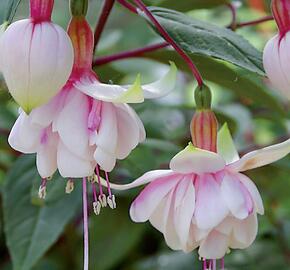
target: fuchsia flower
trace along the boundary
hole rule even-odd
[[[124,87],[117,85],[108,85],[100,83],[91,68],[93,49],[93,34],[85,18],[72,18],[69,28],[69,34],[72,40],[75,52],[75,61],[73,71],[68,82],[58,95],[47,104],[35,109],[27,116],[25,112],[21,112],[9,136],[9,143],[15,149],[24,153],[37,153],[37,166],[39,173],[43,179],[50,178],[58,168],[61,175],[66,178],[90,177],[96,173],[99,177],[99,167],[105,171],[106,176],[114,167],[117,159],[124,159],[141,142],[145,139],[145,131],[141,121],[135,112],[126,102],[135,103],[144,101],[144,95],[151,98],[165,94],[175,86],[176,68],[173,62],[169,72],[162,80],[141,87],[139,76],[133,86]],[[100,187],[101,198],[97,206],[106,204],[103,198],[103,193]],[[45,181],[41,188],[41,195],[45,190]],[[68,190],[71,190],[72,181],[69,181]],[[96,203],[96,190],[93,186]]]
[[[228,128],[225,124],[218,133],[217,144],[217,153],[195,147],[191,143],[171,160],[169,170],[157,170],[148,172],[130,184],[124,185],[110,185],[115,189],[124,190],[148,184],[131,205],[130,214],[133,221],[138,222],[150,221],[153,226],[162,233],[168,246],[174,250],[182,250],[187,253],[199,247],[199,256],[204,259],[204,269],[207,269],[206,259],[211,260],[212,269],[215,269],[215,260],[223,258],[229,249],[243,249],[251,245],[257,235],[257,214],[263,214],[264,210],[261,197],[254,183],[242,172],[272,163],[288,154],[290,150],[290,139],[283,143],[249,153],[240,158],[235,148]],[[214,137],[208,135],[213,133],[215,126],[210,111],[204,111],[197,117],[204,118],[204,129],[194,136],[201,136],[204,140]],[[211,144],[195,138],[194,142],[199,141],[206,146]],[[212,143],[211,149],[215,149],[215,143]],[[192,125],[200,120],[195,119]]]
[[[279,29],[279,33],[270,40],[268,42],[265,47],[264,52],[263,58],[264,66],[266,73],[274,87],[275,87],[286,97],[290,100],[290,67],[289,65],[290,57],[290,3],[288,0],[272,0],[272,11],[277,24]]]
[[[67,81],[72,70],[73,62],[73,50],[71,42],[66,32],[60,27],[51,22],[51,15],[54,1],[50,0],[46,1],[30,0],[30,18],[18,21],[10,25],[1,37],[0,48],[0,70],[2,71],[9,90],[11,94],[18,104],[28,113],[33,109],[48,102],[54,96],[60,91]]]

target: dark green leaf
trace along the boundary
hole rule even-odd
[[[262,54],[256,49],[246,40],[241,36],[230,30],[216,26],[212,24],[194,19],[181,13],[172,10],[160,8],[152,7],[151,10],[162,26],[166,29],[169,34],[189,55],[196,54],[217,58],[236,65],[250,71],[261,75],[265,75],[262,62]]]
[[[15,14],[19,4],[22,1],[20,0],[1,0],[0,3],[0,24],[1,24],[6,21],[11,22]]]
[[[158,6],[175,10],[182,11],[187,11],[195,9],[199,9],[217,7],[215,6],[223,5],[230,2],[229,0],[189,0],[183,1],[163,0],[147,0],[146,3],[150,5]]]
[[[57,239],[62,232],[65,226],[73,216],[81,201],[81,198],[78,187],[71,195],[64,194],[65,186],[65,181],[59,177],[55,177],[48,186],[48,196],[41,206],[39,202],[37,205],[31,195],[32,191],[33,182],[39,179],[38,173],[35,168],[35,160],[33,156],[24,156],[19,158],[12,168],[7,178],[3,191],[4,221],[5,231],[7,244],[13,261],[14,270],[29,270],[40,258]]]

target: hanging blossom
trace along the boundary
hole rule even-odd
[[[270,40],[268,42],[264,50],[263,60],[266,73],[271,82],[281,93],[283,95],[290,100],[290,67],[289,63],[290,59],[290,2],[287,0],[272,0],[272,10],[274,17],[279,29],[279,33]]]
[[[206,110],[197,113],[193,118],[191,128],[194,145],[191,143],[171,160],[169,170],[156,170],[148,172],[130,184],[124,185],[111,184],[111,188],[124,190],[148,184],[131,205],[130,214],[133,221],[138,222],[150,221],[153,226],[162,233],[168,246],[174,250],[182,250],[187,253],[197,248],[200,256],[203,260],[203,269],[216,269],[216,259],[222,259],[221,265],[224,270],[224,262],[223,258],[230,249],[244,249],[251,245],[257,235],[257,214],[263,214],[264,210],[261,197],[254,183],[242,172],[269,164],[282,158],[290,152],[290,139],[285,142],[255,151],[249,153],[240,158],[236,150],[226,123],[216,137],[217,123],[213,112]],[[102,184],[106,185],[106,181],[102,180]]]
[[[0,48],[0,69],[3,73],[6,83],[11,94],[24,111],[28,113],[33,109],[48,102],[54,96],[55,96],[66,83],[72,70],[73,62],[73,50],[71,42],[66,32],[60,27],[51,22],[51,17],[54,1],[52,0],[43,1],[35,0],[30,0],[30,18],[14,22],[7,29],[1,37]]]
[[[84,17],[74,17],[70,23],[68,32],[73,44],[75,57],[74,67],[69,80],[58,95],[53,98],[49,103],[33,110],[28,116],[25,112],[21,112],[9,136],[9,143],[15,149],[24,153],[37,153],[37,169],[43,180],[39,193],[41,197],[45,197],[46,187],[46,181],[58,170],[62,177],[69,179],[66,191],[71,192],[74,186],[72,178],[88,177],[91,182],[94,196],[94,211],[99,214],[101,207],[109,206],[115,208],[115,199],[109,187],[107,199],[100,184],[98,196],[97,192],[96,183],[100,181],[100,170],[104,171],[105,176],[108,181],[108,172],[112,171],[117,159],[124,159],[141,142],[145,140],[145,132],[143,124],[135,112],[127,103],[138,103],[143,102],[144,96],[150,98],[158,97],[166,94],[174,88],[176,77],[176,66],[171,62],[171,69],[161,80],[141,87],[139,75],[132,86],[121,86],[101,83],[96,76],[91,67],[93,51],[93,34]]]

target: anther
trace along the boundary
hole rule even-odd
[[[89,183],[93,183],[95,180],[93,174],[92,176],[88,176],[87,179]]]
[[[103,195],[99,195],[98,199],[101,204],[102,207],[106,207],[107,205],[107,199],[105,195],[106,194],[101,194]]]
[[[107,202],[111,209],[116,209],[116,204],[115,197],[113,194],[112,196],[108,196],[107,198]]]
[[[98,215],[100,214],[101,208],[101,204],[98,200],[97,202],[93,202],[93,209],[95,214]]]
[[[38,195],[40,199],[45,199],[46,195],[46,187],[47,181],[46,179],[42,179],[42,180],[41,184],[39,188]]]
[[[70,178],[67,182],[65,190],[66,193],[69,194],[74,190],[74,181],[71,179]]]

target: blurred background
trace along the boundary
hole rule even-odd
[[[0,188],[1,192],[0,227],[0,270],[7,270],[62,270],[82,269],[83,251],[81,192],[81,181],[77,183],[74,191],[70,196],[64,193],[66,181],[57,175],[48,183],[48,199],[44,202],[37,198],[38,188],[41,180],[35,168],[35,159],[33,155],[22,156],[10,149],[6,139],[18,113],[18,108],[7,92],[2,78],[0,84]],[[218,116],[220,124],[228,123],[235,139],[236,144],[241,154],[271,144],[279,142],[289,137],[290,127],[290,117],[289,108],[282,97],[270,90],[269,83],[257,75],[223,62],[199,56],[191,55],[213,91],[214,99],[214,109]],[[162,235],[148,224],[135,224],[129,219],[128,210],[130,203],[138,193],[138,189],[132,191],[117,193],[117,210],[102,209],[100,216],[95,216],[90,206],[90,270],[184,270],[201,269],[201,265],[195,252],[188,254],[171,251],[165,244]],[[137,147],[126,160],[120,161],[110,177],[112,182],[128,183],[150,169],[167,168],[169,160],[190,141],[189,124],[194,111],[193,90],[196,86],[191,75],[184,71],[180,72],[177,87],[169,96],[153,102],[149,101],[134,107],[145,124],[147,135],[146,142]],[[254,244],[246,250],[232,252],[225,257],[227,269],[265,270],[270,269],[289,270],[290,260],[290,156],[274,164],[248,172],[260,190],[266,209],[265,215],[259,218],[259,233]],[[131,14],[116,4],[100,43],[96,57],[144,46],[161,40],[150,28],[143,19]],[[166,71],[168,60],[175,61],[179,69],[183,70],[185,65],[173,51],[163,50],[145,55],[147,57],[121,61],[96,67],[95,70],[103,82],[131,83],[138,73],[142,73],[142,83],[149,82],[157,79]],[[231,23],[232,15],[224,1],[190,0],[173,1],[165,7],[185,12],[189,16],[224,27]],[[237,29],[237,33],[249,40],[257,49],[262,50],[266,41],[276,33],[275,23],[271,21],[259,25]],[[258,0],[234,1],[237,7],[238,22],[245,22],[269,15],[269,1]],[[57,0],[52,19],[65,28],[69,20],[68,0]],[[89,20],[93,28],[96,23],[102,2],[101,0],[90,0]],[[14,20],[28,17],[28,0],[22,0]],[[147,3],[162,6],[162,1],[148,1]],[[17,267],[12,268],[12,259]]]

